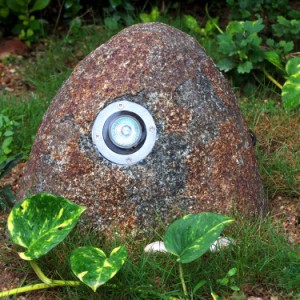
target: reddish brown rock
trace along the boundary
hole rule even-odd
[[[87,214],[95,224],[102,228],[115,224],[128,229],[155,226],[155,221],[160,218],[166,221],[189,212],[211,211],[230,214],[234,210],[252,214],[266,211],[266,207],[254,149],[248,129],[244,121],[236,100],[226,81],[199,44],[188,35],[172,27],[158,23],[148,23],[127,28],[99,47],[78,64],[70,77],[64,84],[56,96],[44,117],[39,129],[30,158],[27,163],[19,195],[20,199],[31,193],[48,192],[61,195],[88,207]],[[148,109],[152,115],[157,127],[157,140],[151,153],[141,162],[131,166],[124,167],[112,164],[100,156],[93,145],[91,135],[93,123],[98,113],[109,104],[120,100],[125,100],[137,103]]]

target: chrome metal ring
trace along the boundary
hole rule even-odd
[[[92,129],[92,139],[94,144],[102,156],[113,163],[121,165],[130,165],[135,164],[143,159],[151,152],[156,140],[156,126],[151,114],[146,108],[138,104],[124,100],[112,103],[106,107],[99,113],[94,122]]]

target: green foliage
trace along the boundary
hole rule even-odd
[[[154,22],[158,20],[160,16],[160,13],[158,7],[154,6],[149,14],[145,13],[140,13],[139,18],[140,16],[141,21],[144,23],[150,22]]]
[[[287,110],[295,109],[296,108],[300,106],[300,58],[298,57],[294,57],[296,58],[292,58],[287,62],[286,67],[286,72],[288,76],[286,81],[283,86],[282,91],[282,97],[283,107]]]
[[[109,0],[109,2],[110,6],[103,9],[104,15],[104,24],[108,32],[117,32],[117,31],[122,29],[123,26],[129,26],[134,24],[135,23],[134,14],[135,9],[130,0]]]
[[[226,224],[233,222],[233,219],[213,213],[202,213],[198,214],[190,214],[176,221],[169,226],[164,237],[164,243],[167,251],[177,256],[178,257],[177,261],[183,263],[188,263],[200,257],[208,250],[212,243],[216,241]]]
[[[7,296],[34,290],[60,286],[77,286],[81,283],[75,281],[53,280],[45,276],[41,269],[34,260],[43,256],[65,239],[66,237],[75,226],[81,214],[85,211],[85,207],[74,204],[65,198],[48,194],[38,194],[29,197],[16,204],[9,215],[8,220],[8,229],[10,236],[14,243],[22,247],[26,248],[26,252],[19,252],[19,255],[22,259],[30,261],[31,266],[43,283],[23,287],[6,291],[0,292],[0,297]],[[127,259],[127,251],[125,247],[121,246],[113,250],[108,258],[102,250],[94,247],[81,247],[73,251],[71,257],[71,268],[78,278],[92,288],[95,292],[98,287],[113,277],[119,270]]]
[[[198,22],[193,16],[189,15],[184,15],[183,17],[183,21],[185,26],[192,31],[196,33],[200,34],[205,30],[201,30],[200,26],[199,26]]]
[[[70,258],[72,271],[80,280],[93,289],[95,293],[98,287],[104,284],[114,276],[118,272],[125,262],[127,258],[127,251],[125,247],[121,246],[113,249],[109,257],[106,257],[105,253],[101,249],[94,247],[87,246],[85,247],[79,247],[73,251]]]
[[[15,132],[16,128],[20,125],[19,123],[15,121],[10,119],[7,115],[5,110],[0,111],[0,145],[1,143],[0,152],[0,163],[7,159],[12,153],[13,149],[13,145],[15,138]]]
[[[289,20],[282,16],[278,16],[277,18],[277,22],[274,24],[272,26],[273,33],[275,37],[283,38],[286,40],[295,40],[299,39],[300,29],[300,21],[295,19]]]
[[[223,286],[228,286],[231,290],[236,292],[240,290],[240,288],[236,285],[234,276],[235,276],[237,272],[237,268],[233,268],[229,270],[225,276],[225,277],[222,278],[217,280],[217,283]]]
[[[271,21],[275,20],[277,16],[283,13],[289,13],[293,10],[289,6],[289,0],[279,0],[275,1],[271,0],[226,0],[226,1],[230,8],[230,12],[229,14],[230,18],[235,20],[244,19],[249,19],[255,15],[260,14],[261,16],[265,16]]]
[[[5,19],[9,16],[10,10],[9,12],[9,8],[6,4],[6,1],[4,0],[0,0],[0,21],[1,23],[1,19]]]
[[[183,291],[185,296],[188,296],[188,294],[183,274],[182,263],[189,263],[201,257],[218,238],[226,225],[234,221],[232,218],[213,213],[208,212],[206,213],[192,214],[184,216],[184,217],[172,223],[167,230],[164,237],[164,243],[168,252],[178,257],[177,260],[179,264],[179,270]],[[201,281],[195,286],[194,291],[196,291],[207,282]]]
[[[255,68],[257,68],[258,63],[262,62],[264,58],[263,50],[261,48],[262,38],[257,35],[265,27],[262,23],[262,18],[255,21],[236,21],[232,22],[226,27],[226,31],[222,34],[218,35],[219,50],[223,58],[218,61],[217,66],[222,70],[229,71],[235,68],[238,74],[250,73]]]
[[[8,208],[12,208],[15,200],[15,197],[12,192],[10,188],[10,185],[6,185],[2,187],[0,187],[0,209],[4,210]],[[22,158],[24,154],[20,154],[13,157],[8,158],[1,162],[0,165],[0,179],[4,178],[19,162]]]
[[[40,11],[46,8],[49,4],[51,0],[6,0],[7,7],[13,12],[11,13],[17,14],[19,22],[12,28],[12,32],[17,35],[29,45],[33,42],[38,40],[40,36],[44,36],[44,29],[43,27],[47,20],[41,19],[36,19],[33,13]]]
[[[64,3],[64,12],[63,17],[66,19],[73,19],[77,17],[78,15],[78,14],[82,8],[82,6],[80,3],[81,0],[66,0]]]
[[[23,200],[15,205],[8,218],[8,228],[10,236],[14,243],[26,248],[26,252],[20,252],[19,255],[22,259],[29,260],[36,259],[44,255],[62,241],[70,232],[73,229],[82,213],[86,208],[75,204],[62,197],[54,196],[50,194],[38,194]]]

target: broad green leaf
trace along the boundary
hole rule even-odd
[[[288,61],[286,67],[286,71],[289,76],[283,86],[282,91],[282,98],[283,106],[286,110],[290,110],[300,106],[300,57],[295,57],[297,58],[293,58]]]
[[[221,70],[227,72],[233,69],[236,65],[236,64],[233,59],[228,58],[225,58],[221,59],[221,60],[217,62],[217,67]]]
[[[117,15],[113,15],[115,16],[107,17],[104,19],[104,23],[108,30],[112,30],[113,31],[118,30],[119,26],[120,17]]]
[[[230,286],[230,289],[237,292],[238,291],[240,291],[240,288],[237,286]]]
[[[72,252],[70,260],[71,264],[71,268],[75,275],[84,283],[93,289],[94,292],[96,292],[97,288],[105,283],[113,277],[118,272],[125,262],[127,258],[127,251],[125,247],[121,246],[114,249],[108,258],[105,254],[101,249],[89,246],[85,247],[81,247],[76,249]]]
[[[48,6],[50,1],[51,0],[36,0],[34,3],[34,4],[30,10],[30,12],[39,11],[37,10],[42,10]]]
[[[7,0],[6,3],[9,8],[10,9],[15,12],[18,13],[26,13],[27,11],[27,1],[10,0]]]
[[[277,52],[275,51],[264,51],[263,53],[265,58],[272,64],[274,65],[281,70],[283,70],[283,67],[281,63],[281,59]]]
[[[12,137],[9,137],[5,138],[3,142],[1,147],[4,153],[4,154],[8,154],[12,151],[11,150],[9,147],[11,144],[13,140],[13,138]]]
[[[238,73],[242,74],[247,73],[251,73],[249,72],[253,69],[253,65],[252,62],[248,61],[247,62],[240,64],[239,64],[237,69]]]
[[[25,252],[20,252],[19,255],[22,259],[29,260],[33,260],[42,256],[48,252],[63,240],[70,232],[73,229],[82,213],[86,208],[73,203],[65,198],[48,194],[38,194],[29,197],[16,204],[12,210],[8,218],[8,230],[13,242],[27,249]]]
[[[9,137],[7,136],[11,136],[15,133],[11,130],[9,129],[4,132],[4,136]]]
[[[286,71],[288,75],[293,75],[300,76],[300,57],[297,57],[289,59],[286,65]]]
[[[213,242],[215,242],[226,225],[234,221],[233,219],[225,216],[208,212],[203,213],[187,215],[171,224],[166,231],[164,238],[164,243],[168,252],[173,254],[178,257],[177,261],[184,263],[190,262],[202,256],[209,248]]]

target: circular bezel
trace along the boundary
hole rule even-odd
[[[113,163],[121,165],[132,165],[142,160],[151,152],[156,140],[156,127],[153,118],[147,109],[138,104],[124,100],[116,102],[110,104],[101,111],[100,111],[95,120],[92,129],[92,139],[94,144],[102,156]],[[142,128],[142,136],[139,144],[134,147],[128,149],[120,148],[113,144],[109,137],[109,127],[112,120],[121,115],[129,115],[138,120]]]

